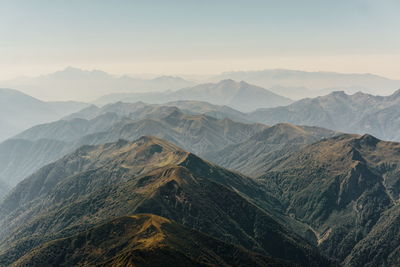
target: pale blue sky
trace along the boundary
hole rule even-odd
[[[232,70],[250,70],[276,68],[292,68],[308,70],[328,70],[346,72],[372,72],[400,79],[400,0],[279,0],[274,1],[242,0],[169,0],[139,0],[0,0],[0,78],[7,78],[19,75],[35,75],[70,66],[101,69],[117,74],[121,73],[208,74]]]

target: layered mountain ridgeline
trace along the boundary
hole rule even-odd
[[[400,88],[400,80],[392,80],[381,76],[370,74],[351,74],[328,72],[309,72],[296,70],[278,69],[270,69],[272,70],[227,72],[210,78],[213,81],[219,81],[224,79],[243,80],[248,82],[268,89],[280,95],[286,96],[293,99],[298,99],[308,97],[314,97],[324,95],[339,89],[351,93],[361,91],[379,95],[383,94],[387,95]]]
[[[210,116],[219,119],[230,119],[239,122],[250,122],[248,115],[230,107],[225,105],[214,105],[207,102],[201,101],[191,101],[182,100],[178,101],[169,102],[162,105],[171,106],[176,106],[181,110],[186,113],[202,114]]]
[[[284,157],[288,154],[296,152],[308,144],[316,142],[324,138],[332,137],[338,133],[318,127],[298,126],[282,123],[265,129],[257,133],[246,141],[236,144],[230,145],[218,151],[206,153],[204,157],[213,162],[226,168],[236,170],[248,175],[256,177],[263,174],[271,168],[275,166],[279,159]]]
[[[12,266],[19,267],[28,266],[32,267],[39,266],[131,266],[259,266],[289,266],[289,263],[270,258],[220,241],[209,236],[182,226],[168,219],[153,215],[138,215],[122,217],[100,225],[74,236],[49,242],[37,248],[14,263]]]
[[[250,178],[226,170],[203,160],[194,155],[179,148],[172,144],[153,137],[143,137],[135,142],[121,141],[98,146],[85,146],[60,160],[45,167],[19,184],[0,205],[1,224],[0,231],[0,264],[9,265],[20,258],[29,259],[38,254],[32,251],[35,247],[43,245],[44,247],[64,241],[50,241],[72,236],[113,218],[140,213],[156,214],[195,230],[204,233],[227,243],[239,245],[249,250],[274,258],[282,259],[306,266],[326,266],[331,264],[315,248],[284,226],[277,222],[273,215],[279,208],[279,202],[264,189],[263,185]],[[35,251],[43,251],[42,247]]]
[[[98,99],[96,103],[101,105],[118,101],[131,102],[143,101],[150,103],[164,103],[169,101],[188,100],[203,101],[218,105],[225,105],[243,112],[247,112],[252,111],[258,108],[263,108],[281,106],[290,104],[292,101],[288,98],[276,94],[263,88],[249,84],[243,81],[237,82],[229,79],[227,80],[223,80],[217,83],[209,83],[197,85],[193,87],[185,88],[173,92],[122,94],[115,94],[107,95]]]
[[[398,261],[398,249],[400,245],[399,232],[399,211],[400,179],[398,174],[400,170],[400,144],[382,141],[369,135],[362,136],[345,134],[330,138],[310,145],[293,154],[288,155],[278,161],[275,167],[260,179],[277,190],[276,197],[280,199],[285,206],[287,214],[308,224],[318,237],[318,246],[329,255],[338,259],[348,266],[395,266]]]
[[[162,76],[149,79],[145,79],[134,77],[127,75],[119,76],[115,76],[99,70],[84,70],[72,67],[67,67],[66,69],[37,77],[21,77],[7,81],[0,81],[0,87],[6,87],[17,88],[37,97],[50,100],[65,99],[72,99],[80,101],[91,101],[95,98],[114,92],[142,92],[171,90],[175,90],[195,85],[196,83],[174,76]]]
[[[64,116],[73,112],[75,112],[87,106],[85,103],[73,102],[44,102],[15,90],[7,89],[0,89],[0,141],[1,141],[16,134],[21,131],[40,123],[43,123],[59,119]]]
[[[47,164],[83,145],[90,144],[99,144],[116,141],[121,138],[129,140],[134,140],[144,135],[153,135],[170,141],[192,152],[203,153],[219,149],[231,144],[242,142],[267,126],[259,124],[250,124],[240,123],[227,119],[220,120],[204,115],[192,115],[181,112],[177,107],[150,105],[142,103],[131,104],[117,103],[101,108],[91,107],[62,120],[51,123],[36,126],[23,132],[12,139],[0,144],[0,179],[10,185],[14,185],[30,174]]]
[[[143,116],[144,114],[152,112],[151,109],[155,109],[162,106],[167,107],[177,107],[184,113],[193,115],[196,114],[201,114],[210,116],[219,119],[223,119],[228,118],[240,122],[249,122],[246,114],[236,110],[227,106],[214,105],[207,102],[199,101],[194,101],[182,100],[180,101],[176,101],[160,104],[148,104],[140,101],[132,103],[118,102],[99,107],[93,105],[85,109],[81,110],[66,117],[64,119],[80,118],[83,119],[92,119],[100,115],[107,113],[116,113],[122,116]]]
[[[249,114],[249,120],[265,123],[270,125],[283,122],[299,125],[305,125],[322,127],[343,132],[364,134],[368,133],[384,140],[400,141],[400,125],[399,121],[400,115],[400,90],[387,97],[380,96],[375,96],[359,92],[352,95],[348,95],[343,92],[334,92],[326,96],[309,99],[304,99],[287,106],[268,109],[261,109]]]

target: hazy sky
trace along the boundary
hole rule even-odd
[[[100,69],[113,73],[208,74],[234,70],[251,70],[277,68],[288,68],[306,70],[324,70],[344,72],[372,72],[400,80],[400,0],[394,0],[279,0],[274,1],[262,0],[146,0],[140,1],[126,0],[0,0],[0,79],[6,79],[19,75],[36,75],[72,66],[90,69]]]

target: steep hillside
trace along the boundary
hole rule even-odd
[[[17,261],[11,266],[86,266],[90,262],[91,266],[187,266],[285,266],[289,264],[227,244],[202,233],[188,229],[170,220],[154,215],[136,215],[128,217],[122,217],[100,225],[74,236],[45,243]]]
[[[248,175],[255,177],[261,175],[274,166],[279,158],[285,157],[289,153],[294,153],[304,146],[318,141],[324,138],[330,137],[336,134],[335,132],[321,128],[304,126],[297,126],[289,124],[278,124],[265,129],[257,133],[246,141],[236,144],[230,145],[218,151],[206,153],[204,157],[213,162],[226,168],[236,170]]]
[[[400,168],[400,144],[382,141],[369,135],[360,136],[356,135],[340,135],[310,145],[293,154],[288,155],[279,161],[275,167],[260,179],[278,189],[276,196],[286,205],[286,212],[293,217],[310,225],[317,235],[319,247],[333,257],[343,260],[349,266],[385,266],[385,262],[389,261],[388,257],[392,257],[390,262],[395,262],[396,251],[400,244],[399,239],[395,238],[388,242],[388,232],[398,236],[398,226],[395,222],[399,219],[398,207],[400,192],[399,188],[400,180],[398,175]]]
[[[52,240],[66,237],[87,229],[98,223],[112,218],[139,213],[150,213],[162,216],[226,242],[236,244],[250,250],[262,253],[271,257],[283,259],[307,266],[329,265],[328,261],[323,257],[307,242],[277,222],[267,210],[274,214],[280,203],[264,190],[262,185],[249,178],[226,170],[203,160],[194,155],[164,141],[151,137],[144,137],[134,142],[121,141],[99,146],[86,146],[56,162],[45,167],[18,185],[0,206],[1,224],[0,231],[1,249],[0,263],[7,265],[29,252],[35,247]]]
[[[256,121],[272,125],[278,123],[290,123],[298,125],[305,125],[322,127],[338,131],[363,134],[367,133],[378,137],[385,140],[400,141],[400,130],[398,121],[400,117],[400,111],[399,107],[400,101],[400,91],[386,97],[369,95],[360,92],[352,95],[348,95],[343,92],[334,92],[326,96],[309,99],[303,99],[285,107],[280,107],[268,109],[261,109],[249,114],[249,120]]]

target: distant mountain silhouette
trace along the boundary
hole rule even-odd
[[[70,113],[77,111],[88,105],[84,103],[74,102],[44,102],[15,90],[9,89],[0,89],[0,141],[1,141],[16,134],[21,131],[38,124],[56,120]]]
[[[272,69],[272,70],[228,72],[215,76],[210,79],[213,83],[224,79],[243,80],[249,83],[266,88],[278,94],[294,99],[299,99],[307,97],[314,97],[328,94],[333,91],[343,90],[351,94],[360,91],[377,95],[388,95],[400,88],[400,80],[393,80],[373,74],[352,74],[329,72],[311,72],[282,69]]]
[[[342,91],[337,91],[325,96],[314,98],[300,100],[288,106],[268,109],[260,109],[249,114],[249,120],[270,124],[282,123],[290,123],[298,125],[302,125],[317,126],[343,132],[356,133],[362,134],[366,133],[371,134],[385,140],[400,141],[400,90],[389,96],[375,96],[359,92],[352,95],[348,95]]]
[[[160,91],[178,89],[194,85],[194,83],[183,79],[179,77],[169,76],[164,76],[152,79],[147,79],[135,78],[127,75],[121,76],[115,76],[99,70],[94,70],[90,71],[69,67],[63,70],[37,77],[22,77],[7,81],[0,81],[0,87],[6,87],[15,88],[41,99],[55,101],[66,99],[89,102],[103,95],[118,92],[139,92]]]
[[[185,88],[171,92],[127,94],[115,94],[107,95],[98,99],[96,103],[100,105],[119,101],[130,102],[144,101],[150,103],[165,103],[171,101],[185,100],[204,101],[216,105],[225,105],[243,112],[253,111],[258,108],[267,107],[273,107],[286,105],[292,102],[290,99],[280,96],[263,88],[252,85],[245,82],[244,81],[238,82],[231,80],[223,80],[217,83],[212,83],[202,84],[189,88]]]

